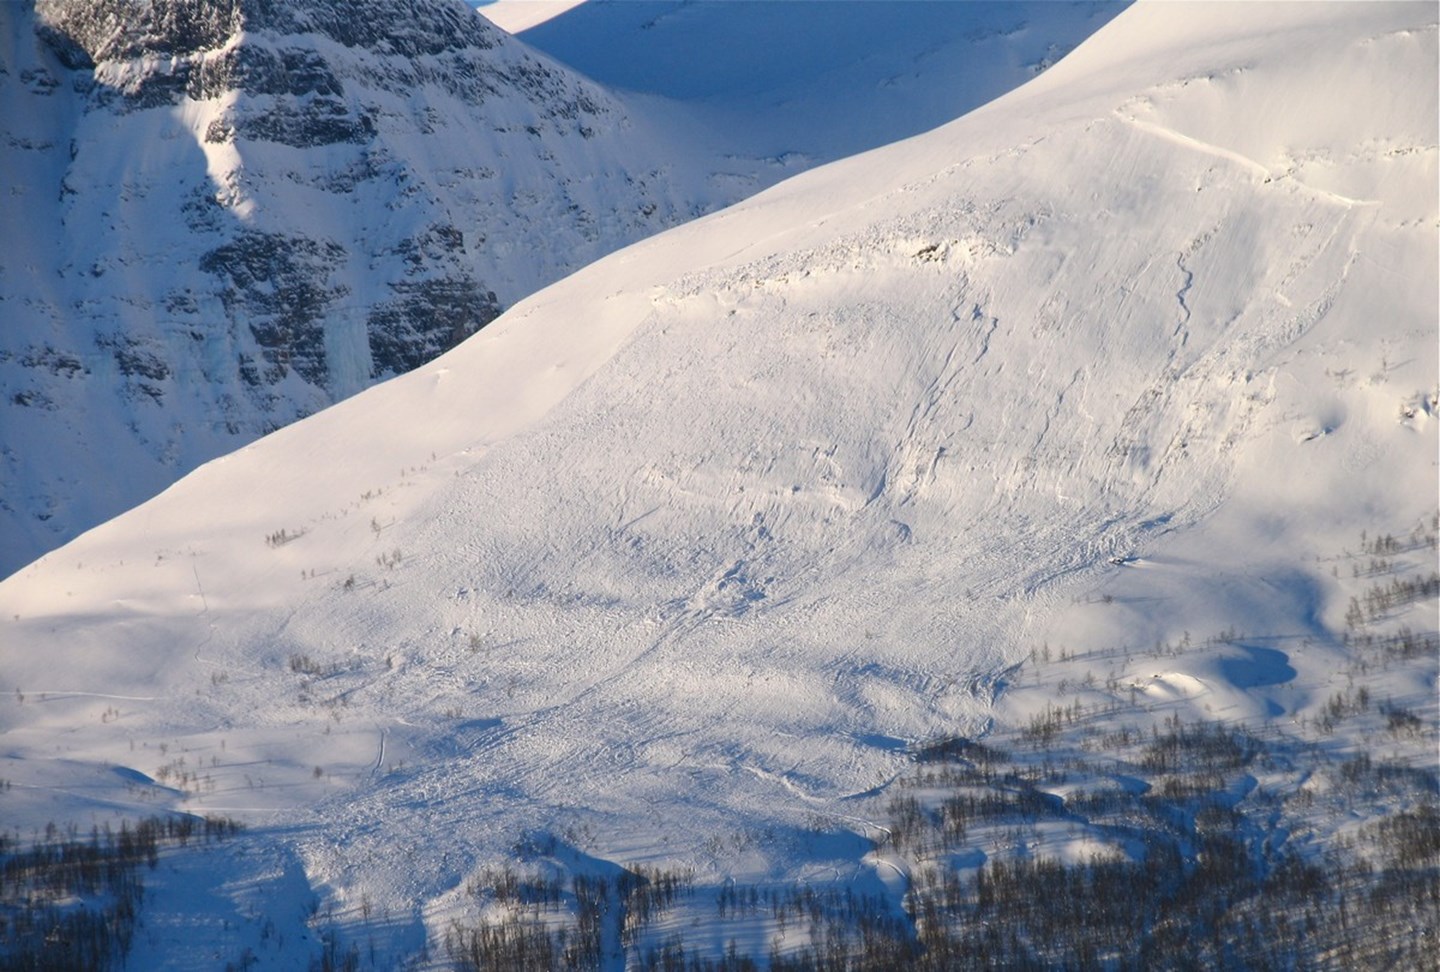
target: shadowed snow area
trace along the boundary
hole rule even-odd
[[[705,872],[799,876],[858,865],[859,841],[797,851],[783,840],[735,853],[706,838],[743,831],[785,834],[817,816],[865,834],[857,800],[904,770],[907,744],[946,734],[977,735],[1003,707],[1014,668],[1041,637],[1151,642],[1165,624],[1208,624],[1225,604],[1240,625],[1324,639],[1337,612],[1316,552],[1375,523],[1429,517],[1436,493],[1436,29],[1432,5],[1140,5],[1127,10],[1036,81],[935,132],[801,175],[744,203],[614,254],[526,300],[445,357],[220,459],[0,584],[0,709],[9,777],[41,813],[109,814],[135,805],[138,773],[187,792],[143,801],[242,816],[302,860],[310,886],[351,913],[361,898],[391,909],[385,948],[417,949],[421,925],[439,934],[473,871],[537,829],[606,862],[678,860]],[[1243,642],[1199,671],[1157,662],[1145,693],[1187,699],[1209,685],[1226,704],[1270,714],[1311,678],[1289,644]],[[1108,612],[1075,602],[1111,577]]]
[[[597,2],[589,0],[518,32],[526,43],[611,88],[672,102],[707,137],[721,136],[729,152],[778,158],[790,165],[835,159],[905,138],[944,124],[1037,76],[1125,8],[1123,3],[940,3],[911,0],[849,0],[701,2]],[[518,28],[544,8],[520,3],[514,21]],[[480,10],[505,26],[508,3]]]

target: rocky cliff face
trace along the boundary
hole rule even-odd
[[[523,48],[456,0],[44,0],[0,5],[0,167],[8,192],[0,202],[0,394],[0,575],[153,493],[195,465],[383,379],[415,367],[474,333],[521,296],[610,250],[694,214],[703,203],[673,191],[653,139],[608,93]]]

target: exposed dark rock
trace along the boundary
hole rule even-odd
[[[402,0],[325,0],[307,3],[286,3],[281,0],[255,0],[254,4],[247,3],[248,13],[260,20],[259,28],[281,33],[320,33],[348,47],[363,47],[384,55],[414,58],[467,48],[486,50],[495,47],[496,30],[460,3],[440,4]]]
[[[23,293],[0,295],[13,338],[0,347],[0,404],[58,442],[53,454],[29,459],[39,485],[24,514],[0,517],[0,574],[41,552],[39,536],[63,541],[104,513],[70,471],[76,457],[94,451],[98,433],[47,414],[89,408],[115,457],[180,473],[197,463],[362,389],[368,380],[414,369],[478,331],[510,300],[613,248],[672,222],[686,209],[664,203],[646,220],[597,219],[596,207],[634,212],[647,195],[639,171],[650,162],[619,137],[567,152],[586,132],[618,137],[624,115],[599,88],[531,54],[458,0],[25,0],[0,4],[0,27],[22,43],[0,46],[0,83],[29,113],[0,135],[0,150],[48,180],[22,189],[54,198],[54,227],[64,241]],[[579,179],[587,184],[586,200],[571,207],[533,205]],[[63,511],[40,533],[19,522],[52,507]],[[115,483],[109,513],[145,498]],[[12,213],[42,213],[42,202],[12,195]],[[8,283],[27,277],[2,267]]]
[[[187,290],[183,291],[173,291],[165,296],[163,305],[168,313],[175,314],[194,314],[198,312],[198,304],[193,294]]]
[[[455,254],[465,250],[463,233],[451,224],[434,224],[423,233],[402,240],[392,251],[404,259],[409,273],[413,273],[437,261],[442,261]]]
[[[33,407],[42,408],[53,412],[57,407],[52,398],[42,391],[37,389],[24,389],[14,394],[11,399],[14,405],[28,408]]]
[[[41,36],[51,44],[66,65],[77,70],[108,60],[127,60],[148,54],[172,58],[219,47],[245,24],[243,8],[252,5],[242,0],[170,0],[166,2],[137,3],[132,0],[38,0],[36,8],[39,15]]]
[[[389,88],[433,85],[476,104],[504,89],[526,92],[544,116],[564,121],[607,112],[589,93],[528,56],[495,63],[487,55],[498,44],[493,28],[461,5],[423,0],[183,0],[138,4],[130,0],[40,0],[41,34],[63,63],[78,71],[109,62],[122,63],[144,56],[170,59],[126,78],[123,87],[102,87],[96,97],[124,111],[176,103],[183,97],[201,101],[231,91],[299,98],[317,95],[337,97],[345,94],[340,72],[315,48],[302,44],[278,44],[279,38],[316,35],[377,56],[371,68]],[[270,129],[294,138],[294,126],[278,123]],[[241,30],[247,37],[233,48],[221,50]],[[302,106],[290,106],[289,113],[307,114]],[[327,144],[337,140],[333,127]]]
[[[342,143],[362,143],[373,137],[375,130],[372,120],[364,114],[354,115],[344,102],[327,98],[317,98],[296,104],[277,102],[267,110],[231,112],[226,118],[213,122],[206,131],[205,140],[210,143],[229,143],[237,139],[273,142],[299,148]]]
[[[170,61],[130,76],[122,87],[101,86],[95,93],[98,102],[119,111],[130,111],[177,103],[183,98],[199,101],[216,98],[232,92],[293,98],[316,96],[338,97],[344,93],[343,85],[324,58],[317,51],[292,47],[278,49],[252,41],[228,49]]]
[[[231,91],[244,91],[250,94],[340,96],[344,94],[343,85],[324,58],[316,50],[299,47],[272,48],[251,44],[243,44],[220,54],[208,57],[190,72],[186,95],[197,101],[219,96]]]
[[[23,70],[20,75],[21,83],[27,87],[32,93],[40,95],[50,95],[61,84],[50,72],[41,68]]]
[[[398,298],[376,306],[368,318],[370,348],[376,377],[398,374],[418,367],[471,336],[499,315],[501,308],[493,292],[482,291],[472,279],[460,278],[395,283],[390,285]]]
[[[290,369],[317,387],[325,387],[328,371],[325,358],[323,319],[333,301],[348,292],[346,287],[329,283],[332,267],[345,257],[345,249],[337,243],[275,233],[244,232],[231,242],[211,250],[200,259],[200,268],[226,282],[220,296],[228,315],[235,324],[245,323],[258,345],[265,364],[264,380],[279,381]]]
[[[425,0],[167,0],[140,4],[132,0],[38,0],[42,34],[69,67],[81,69],[106,61],[123,61],[146,55],[181,57],[218,49],[237,33],[281,35],[319,34],[350,48],[363,47],[381,55],[413,58],[469,48],[488,50],[496,45],[494,29],[459,3],[436,3]]]
[[[40,368],[53,375],[69,378],[90,373],[77,355],[46,346],[31,347],[20,360],[23,365],[29,368]]]
[[[190,190],[180,208],[187,228],[193,232],[217,231],[225,224],[226,210],[216,198],[212,188],[197,188]]]
[[[97,335],[96,345],[111,353],[115,360],[121,374],[128,378],[140,377],[158,381],[166,380],[170,375],[170,369],[157,351],[150,348],[142,341],[124,334]]]
[[[258,364],[253,357],[242,353],[237,360],[237,371],[242,381],[251,388],[258,388],[264,384]]]

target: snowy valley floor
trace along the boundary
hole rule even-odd
[[[712,834],[707,851],[726,866],[705,869],[650,851],[646,860],[607,859],[604,835],[535,827],[515,834],[512,847],[465,883],[428,948],[401,957],[386,929],[394,919],[363,898],[338,909],[323,899],[278,847],[284,836],[264,827],[236,832],[224,818],[171,817],[130,830],[6,835],[0,901],[6,932],[5,967],[100,968],[126,949],[133,967],[226,967],[389,968],[400,962],[471,969],[637,968],[686,969],[833,969],[1047,967],[1427,968],[1440,919],[1440,778],[1436,774],[1437,520],[1405,532],[1370,534],[1322,559],[1347,607],[1341,626],[1297,632],[1291,623],[1246,633],[1235,625],[1146,643],[1040,644],[997,685],[997,722],[979,738],[940,737],[909,748],[910,768],[870,793],[819,808],[802,827]],[[1071,606],[1072,615],[1117,614],[1158,599],[1143,572],[1184,569],[1139,558],[1121,561],[1111,582]],[[204,766],[171,782],[203,788]],[[141,777],[129,783],[138,799],[156,782]]]

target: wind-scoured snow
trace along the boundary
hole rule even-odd
[[[1345,609],[1323,556],[1378,524],[1406,527],[1433,514],[1437,487],[1436,16],[1429,5],[1140,5],[1129,9],[1035,81],[936,131],[798,176],[746,202],[613,254],[531,297],[444,357],[199,469],[150,502],[86,534],[0,584],[0,717],[17,826],[60,814],[84,822],[166,806],[232,814],[256,825],[275,859],[253,868],[280,888],[301,868],[310,892],[356,922],[382,909],[370,932],[395,956],[438,940],[476,870],[535,833],[553,836],[582,862],[679,862],[710,875],[888,874],[857,842],[809,846],[796,835],[817,817],[862,836],[872,829],[866,798],[905,770],[911,745],[1023,715],[1035,698],[1006,688],[1041,641],[1148,643],[1191,625],[1296,626],[1318,647],[1308,654],[1243,649],[1130,673],[1157,697],[1209,700],[1262,715],[1302,710],[1285,685],[1321,686]],[[180,945],[146,953],[146,966],[189,964]]]
[[[586,0],[470,0],[477,11],[503,29],[513,34],[521,32],[562,14]]]

